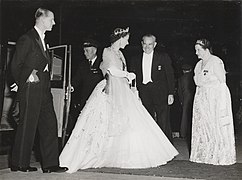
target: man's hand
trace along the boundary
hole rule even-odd
[[[34,69],[31,73],[28,79],[27,78],[27,82],[30,82],[35,83],[39,82],[39,79],[36,73],[38,72],[38,71]]]
[[[169,105],[173,104],[174,100],[174,96],[171,94],[169,95],[168,96],[168,105]]]

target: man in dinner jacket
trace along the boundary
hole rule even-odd
[[[11,166],[10,167],[11,171],[15,171],[30,172],[37,171],[37,167],[31,167],[30,164],[31,154],[37,130],[39,133],[39,137],[41,156],[41,166],[43,173],[59,172],[65,172],[68,168],[59,166],[59,154],[57,128],[57,121],[53,105],[53,99],[50,87],[50,79],[51,61],[44,39],[46,31],[51,31],[53,26],[55,24],[53,12],[47,9],[42,8],[38,8],[35,14],[35,26],[25,34],[21,36],[17,42],[15,54],[14,54],[11,66],[13,76],[18,86],[17,99],[19,102],[19,112],[20,114],[12,152]]]
[[[143,104],[151,115],[156,121],[159,126],[169,139],[172,142],[172,133],[170,120],[169,115],[169,105],[173,104],[174,100],[174,72],[172,67],[171,60],[167,53],[161,52],[155,49],[157,44],[155,36],[151,34],[147,34],[143,36],[141,44],[142,44],[143,53],[139,53],[133,57],[130,63],[130,70],[136,73],[137,87],[139,91],[139,94]]]

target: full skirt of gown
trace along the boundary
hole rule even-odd
[[[75,126],[69,139],[61,153],[59,158],[61,166],[69,168],[68,173],[76,172],[78,169],[95,168],[107,167],[126,168],[145,168],[154,167],[165,164],[174,158],[178,153],[174,147],[144,107],[139,99],[130,88],[125,78],[118,78],[111,81],[109,93],[104,91],[106,84],[106,80],[101,81],[96,87],[87,101],[85,106],[79,116]]]
[[[197,88],[194,100],[193,111],[192,133],[191,152],[190,161],[200,163],[210,164],[217,165],[230,165],[236,163],[236,154],[235,147],[234,130],[232,110],[231,103],[231,99],[229,89],[225,83],[214,83],[215,85],[208,87],[201,87]]]

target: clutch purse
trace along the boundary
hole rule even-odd
[[[136,85],[136,79],[132,80],[134,81],[134,85],[132,82],[131,86],[131,90],[135,95],[137,98],[138,99],[139,99],[140,101],[139,92]]]

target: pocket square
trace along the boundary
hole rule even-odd
[[[48,69],[48,64],[44,67],[46,68],[42,71],[44,72],[48,71],[46,72],[50,71]]]

